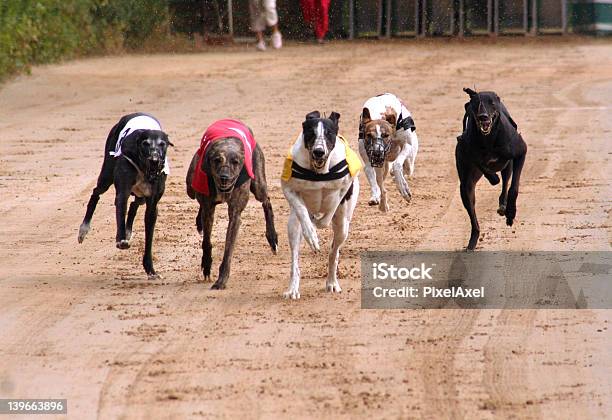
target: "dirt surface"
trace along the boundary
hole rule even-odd
[[[496,89],[509,108],[529,145],[515,227],[509,228],[496,213],[498,189],[481,181],[476,194],[483,239],[478,250],[611,250],[612,229],[612,118],[612,43],[606,40],[557,39],[501,40],[496,43],[454,41],[293,45],[263,54],[241,47],[201,54],[99,58],[40,68],[1,87],[0,101],[0,397],[67,398],[70,418],[300,417],[481,418],[603,418],[612,412],[611,310],[360,310],[359,252],[366,250],[456,250],[466,246],[470,225],[459,197],[453,154],[466,97],[460,88]],[[365,178],[349,239],[341,253],[339,296],[324,292],[327,254],[315,255],[303,244],[301,301],[284,301],[290,263],[286,231],[288,209],[278,183],[283,156],[300,129],[304,114],[314,109],[341,112],[341,131],[356,145],[358,114],[366,98],[387,90],[404,98],[416,121],[420,146],[412,187],[413,201],[407,206],[389,182],[392,212],[384,215],[366,205],[369,194]],[[197,205],[184,194],[184,174],[203,131],[210,122],[221,117],[241,118],[251,126],[266,155],[268,179],[280,240],[279,255],[272,256],[265,241],[262,208],[253,198],[245,211],[228,290],[211,292],[200,274],[201,245],[193,222]],[[159,117],[176,146],[170,151],[172,170],[160,208],[153,255],[163,280],[149,281],[142,270],[143,213],[138,217],[131,250],[115,249],[114,188],[102,197],[85,243],[77,245],[77,231],[100,168],[106,133],[122,114],[146,110]],[[222,254],[227,215],[222,207],[213,231],[215,274]],[[330,244],[330,231],[320,232],[325,252]]]

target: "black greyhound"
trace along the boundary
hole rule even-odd
[[[157,205],[164,192],[167,175],[164,170],[167,148],[171,143],[155,118],[145,113],[134,113],[122,117],[109,133],[104,150],[104,160],[97,184],[89,200],[85,216],[79,230],[78,243],[82,243],[90,228],[90,223],[100,196],[114,183],[116,191],[115,203],[117,228],[116,237],[116,246],[120,249],[128,249],[131,237],[133,224],[139,205],[146,203],[145,224],[145,250],[143,258],[143,267],[150,277],[156,276],[152,258],[152,246],[154,229],[157,217]],[[138,129],[138,121],[145,121],[147,127],[158,127],[161,129]],[[121,153],[116,157],[112,155],[120,138],[121,140]],[[130,205],[126,220],[127,203],[130,195],[135,195],[134,201]]]
[[[496,173],[501,171],[502,179],[502,189],[499,199],[498,215],[505,216],[507,225],[512,226],[516,213],[516,203],[519,191],[520,178],[527,151],[527,146],[517,128],[516,124],[496,93],[492,92],[476,92],[466,87],[464,91],[470,96],[470,101],[465,104],[465,114],[463,120],[463,133],[458,138],[455,154],[462,201],[471,220],[471,235],[466,250],[473,250],[478,242],[480,230],[475,210],[475,185],[483,175],[493,185],[499,184],[500,179]],[[508,191],[508,181],[512,176],[512,181]]]

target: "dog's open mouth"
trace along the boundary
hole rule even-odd
[[[311,160],[311,162],[313,169],[317,171],[323,169],[326,163],[326,159],[324,158],[318,158],[312,157]]]
[[[484,135],[489,135],[491,132],[493,125],[493,118],[486,118],[478,119],[478,124],[481,131]]]
[[[231,179],[233,180],[226,181],[218,180],[217,185],[217,189],[221,192],[228,192],[232,190],[234,186],[236,179]]]

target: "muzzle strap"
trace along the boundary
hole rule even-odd
[[[330,181],[340,179],[349,174],[349,168],[346,159],[335,165],[326,173],[319,173],[303,167],[298,164],[294,161],[292,163],[292,177],[305,180],[318,182],[325,181]]]

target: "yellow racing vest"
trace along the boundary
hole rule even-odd
[[[346,173],[350,173],[351,177],[355,177],[363,167],[361,160],[358,154],[350,148],[348,141],[343,136],[339,135],[336,137],[345,145],[345,160],[340,162],[330,169],[328,173],[322,174],[318,174],[308,169],[303,168],[293,161],[292,151],[293,145],[290,148],[284,163],[281,178],[284,181],[289,181],[293,177],[315,181],[327,181],[340,178],[346,175]]]

